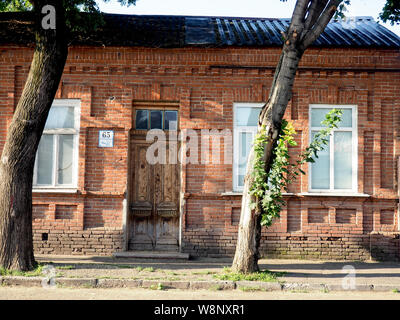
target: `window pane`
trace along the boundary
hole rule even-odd
[[[137,110],[136,113],[136,129],[143,130],[147,130],[148,128],[148,110]]]
[[[59,146],[58,169],[58,184],[72,184],[72,176],[73,170],[72,172],[73,162],[73,135],[59,135]]]
[[[252,143],[252,139],[253,135],[251,132],[243,132],[239,133],[239,153],[238,162],[239,160],[238,167],[238,186],[244,186],[244,179],[246,172],[247,159],[249,154]]]
[[[42,135],[38,148],[37,157],[37,185],[48,185],[52,184],[53,162],[53,135]]]
[[[165,111],[164,120],[164,129],[167,130],[177,130],[177,111]]]
[[[153,129],[163,129],[162,126],[162,114],[163,112],[159,110],[152,110],[151,113],[151,124],[150,128]]]
[[[352,109],[341,109],[342,111],[341,122],[339,123],[339,127],[342,128],[346,127],[347,128],[351,128],[352,126]]]
[[[52,107],[50,110],[47,121],[45,127],[45,129],[69,128],[74,128],[74,107]]]
[[[239,107],[236,109],[236,113],[235,117],[236,121],[236,126],[257,126],[258,124],[258,117],[261,110],[261,107]]]
[[[320,123],[325,120],[325,118],[326,114],[332,109],[324,108],[312,108],[311,111],[311,126],[314,127],[321,127],[324,126]]]
[[[352,189],[352,132],[335,132],[334,135],[334,189]]]
[[[314,127],[321,127],[325,126],[320,123],[325,120],[326,114],[333,109],[325,108],[312,108],[311,111],[311,126]],[[343,109],[337,108],[342,111],[341,121],[338,126],[342,128],[347,127],[352,127],[352,109],[348,109],[348,108]]]
[[[323,147],[325,148],[317,153],[318,157],[319,158],[315,158],[315,163],[312,163],[311,168],[311,189],[329,189],[330,185],[330,163],[329,148],[330,148],[329,144]],[[317,132],[312,132],[312,137],[313,139]]]

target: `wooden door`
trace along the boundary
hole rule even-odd
[[[146,250],[177,251],[179,248],[179,189],[180,185],[178,164],[157,164],[151,165],[146,160],[146,152],[150,144],[143,139],[143,137],[132,135],[131,140],[131,186],[130,225],[129,250]],[[167,143],[167,160],[169,149]]]

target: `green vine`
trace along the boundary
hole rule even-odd
[[[318,158],[318,152],[322,150],[329,142],[329,136],[334,128],[337,128],[341,119],[342,111],[338,109],[332,109],[321,123],[325,128],[316,133],[311,143],[299,156],[295,163],[290,163],[289,146],[296,146],[297,144],[294,138],[296,131],[291,123],[283,119],[280,135],[276,145],[273,151],[273,162],[268,173],[265,171],[264,152],[266,146],[270,139],[267,134],[265,125],[256,135],[254,143],[254,151],[255,155],[253,164],[252,183],[250,187],[249,192],[252,197],[251,209],[262,214],[261,219],[261,225],[269,227],[273,223],[274,219],[279,218],[281,209],[285,203],[282,194],[282,190],[287,190],[288,185],[294,181],[299,174],[306,174],[300,167],[307,162],[315,162],[314,158]]]

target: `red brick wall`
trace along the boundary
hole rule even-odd
[[[178,103],[181,129],[233,129],[233,102],[261,102],[266,101],[280,50],[275,48],[259,49],[234,48],[206,49],[197,48],[173,49],[72,47],[56,98],[80,98],[82,103],[80,136],[78,192],[72,194],[56,193],[35,193],[33,202],[34,218],[34,241],[37,252],[48,253],[107,254],[124,249],[124,225],[123,202],[127,194],[129,159],[128,143],[132,120],[132,104],[137,101]],[[364,49],[319,49],[309,49],[302,60],[295,83],[293,98],[287,109],[286,118],[294,122],[298,146],[290,151],[293,155],[308,144],[308,108],[311,103],[338,104],[356,104],[358,108],[358,193],[368,193],[371,197],[321,197],[298,195],[308,190],[308,181],[305,175],[289,187],[289,192],[295,194],[286,197],[287,205],[282,212],[281,217],[270,229],[263,231],[262,252],[268,256],[350,259],[384,258],[397,259],[399,255],[397,195],[397,159],[399,154],[400,102],[400,52],[396,50]],[[184,196],[182,224],[182,250],[195,255],[230,255],[234,253],[240,208],[240,195],[228,195],[232,190],[232,164],[189,164],[182,166],[182,192]],[[0,48],[0,148],[4,143],[6,129],[23,86],[29,67],[32,51],[26,48],[6,46]],[[111,129],[115,131],[115,146],[111,149],[97,148],[98,129]]]

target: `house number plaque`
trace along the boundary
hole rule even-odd
[[[99,130],[99,144],[98,146],[102,148],[112,148],[114,145],[114,131],[112,130]]]

